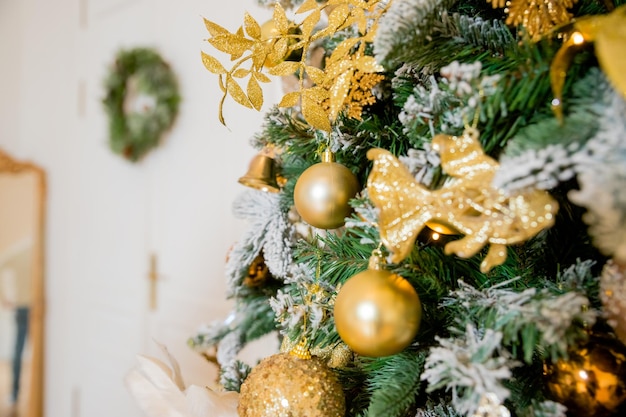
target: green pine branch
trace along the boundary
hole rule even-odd
[[[399,417],[407,415],[416,402],[422,385],[420,377],[424,367],[425,357],[424,352],[405,352],[376,360],[365,367],[371,369],[368,377],[367,388],[371,395],[370,403],[367,412],[368,417]]]

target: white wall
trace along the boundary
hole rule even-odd
[[[220,317],[228,312],[223,273],[226,253],[246,226],[232,216],[231,203],[242,190],[236,179],[244,173],[254,152],[247,141],[262,123],[262,114],[230,104],[225,108],[230,130],[216,120],[219,95],[216,77],[205,70],[200,61],[200,50],[208,51],[203,16],[234,30],[241,23],[245,9],[257,16],[269,16],[269,11],[258,9],[253,0],[98,0],[0,0],[0,146],[15,156],[41,165],[48,174],[48,197],[46,235],[47,325],[46,346],[45,417],[92,417],[115,415],[139,415],[118,376],[133,365],[135,350],[154,350],[149,343],[152,321],[147,311],[147,255],[154,250],[164,255],[162,291],[166,289],[171,309],[180,311],[180,317],[170,323],[181,337],[180,345],[170,346],[176,355],[186,352],[185,340],[200,323]],[[164,143],[141,162],[134,165],[109,152],[106,141],[106,120],[100,105],[102,79],[117,47],[154,46],[171,63],[178,76],[183,100],[177,124]],[[190,290],[207,300],[203,304],[187,304],[185,296]],[[266,91],[270,103],[279,89]],[[183,367],[193,364],[193,360],[183,360]]]

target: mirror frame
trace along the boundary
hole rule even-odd
[[[10,174],[33,173],[36,177],[38,201],[38,206],[36,210],[36,223],[35,227],[36,235],[34,241],[34,257],[32,291],[33,300],[29,321],[29,334],[32,356],[30,382],[30,401],[28,405],[26,417],[43,417],[44,379],[44,326],[45,302],[44,279],[44,236],[46,204],[46,178],[45,171],[40,167],[30,162],[19,161],[14,159],[7,153],[0,149],[0,173]]]

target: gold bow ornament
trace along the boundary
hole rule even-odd
[[[388,151],[376,148],[368,151],[367,155],[374,165],[367,182],[369,197],[379,210],[379,229],[382,242],[392,253],[391,262],[398,263],[408,256],[419,233],[426,224],[440,224],[466,236],[445,244],[445,253],[467,258],[474,256],[486,245],[491,244],[480,268],[483,273],[504,262],[507,256],[506,245],[516,244],[531,238],[540,231],[553,225],[558,204],[546,191],[534,189],[526,190],[509,195],[491,185],[499,165],[497,161],[485,154],[478,140],[479,134],[475,128],[467,128],[462,136],[436,135],[433,139],[433,148],[440,153],[442,168],[451,177],[440,189],[430,190],[415,180],[407,168]]]

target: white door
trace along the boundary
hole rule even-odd
[[[71,417],[141,416],[140,412],[123,384],[123,377],[135,363],[134,354],[141,353],[160,356],[153,339],[167,346],[180,363],[186,382],[206,385],[215,382],[216,368],[187,347],[186,341],[202,323],[226,317],[231,305],[225,299],[224,266],[228,250],[246,227],[230,213],[232,202],[243,189],[236,181],[245,171],[254,153],[247,141],[262,125],[262,114],[233,105],[225,107],[230,130],[222,127],[217,120],[217,107],[220,95],[216,77],[205,70],[199,59],[206,35],[202,16],[210,18],[233,30],[242,22],[244,10],[254,11],[254,0],[231,1],[226,9],[218,0],[81,0],[77,46],[79,109],[78,135],[84,147],[80,176],[75,182],[82,196],[75,211],[83,228],[72,232],[77,236],[84,236],[84,242],[96,242],[97,248],[81,247],[80,238],[75,244],[80,256],[77,266],[84,269],[85,282],[78,284],[82,307],[77,309],[73,328],[82,330],[80,335],[74,335],[76,360]],[[171,65],[178,76],[182,101],[177,122],[163,144],[138,163],[129,163],[106,149],[106,120],[99,102],[102,96],[102,82],[106,69],[119,47],[147,46],[156,48]],[[150,303],[150,271],[157,276],[155,306]],[[150,266],[152,256],[156,269],[152,272]]]

